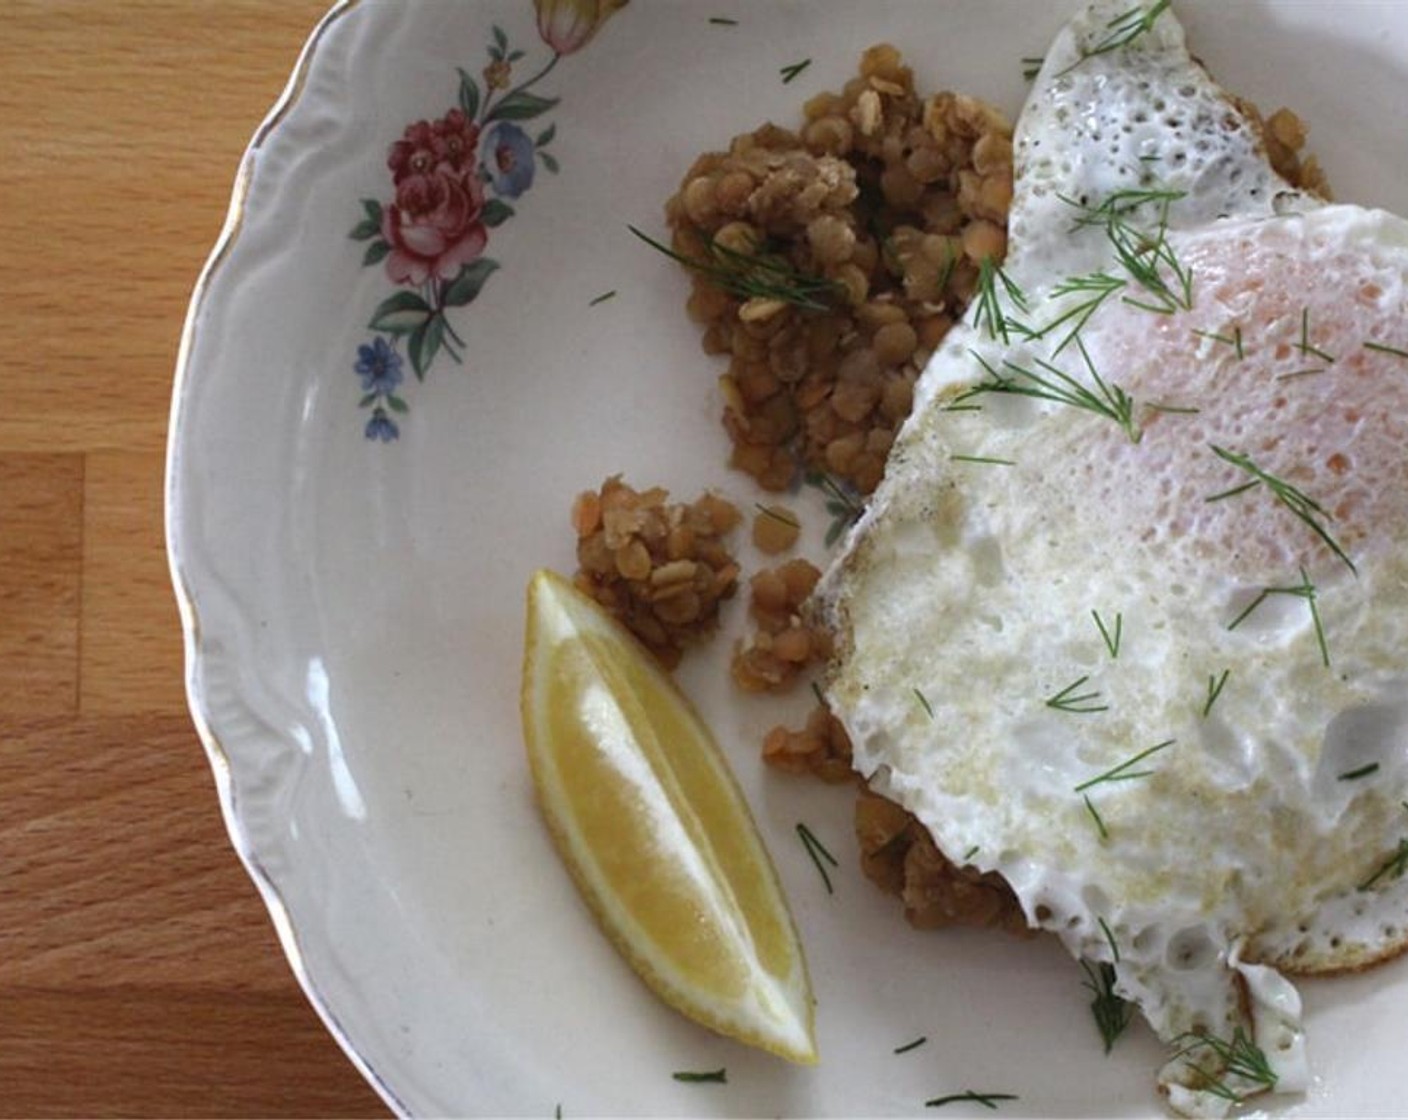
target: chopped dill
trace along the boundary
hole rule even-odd
[[[1215,703],[1222,693],[1230,674],[1230,669],[1224,669],[1220,676],[1210,674],[1208,678],[1207,697],[1202,714],[1204,718],[1208,717]]]
[[[810,684],[811,690],[818,705],[825,707],[827,706],[820,686],[817,681],[813,680]]]
[[[1401,878],[1408,869],[1408,836],[1399,841],[1396,851],[1367,879],[1358,885],[1358,891],[1368,891],[1383,878]]]
[[[726,1067],[715,1070],[698,1072],[690,1071],[678,1071],[672,1074],[673,1079],[680,1082],[695,1083],[727,1083]]]
[[[1002,363],[1009,374],[998,371],[975,351],[970,351],[988,374],[989,379],[960,394],[959,401],[984,393],[1009,393],[1076,407],[1109,418],[1118,424],[1134,444],[1138,443],[1142,434],[1134,419],[1134,401],[1118,384],[1106,382],[1095,368],[1081,339],[1077,336],[1076,344],[1095,387],[1093,390],[1077,378],[1041,358],[1034,359],[1041,372],[1019,366],[1009,361]]]
[[[1277,381],[1284,381],[1319,375],[1329,372],[1327,367],[1313,367],[1278,375],[1273,379]]]
[[[1079,714],[1094,713],[1108,710],[1108,705],[1092,703],[1100,699],[1101,694],[1097,691],[1077,692],[1089,679],[1088,675],[1084,675],[1044,701],[1046,706],[1059,710]]]
[[[1069,322],[1073,325],[1052,352],[1053,358],[1059,355],[1109,297],[1127,286],[1127,281],[1099,272],[1071,278],[1062,282],[1052,290],[1051,299],[1080,294],[1082,298],[1051,322],[1045,325],[1036,333],[1036,337],[1042,337]]]
[[[970,1102],[980,1104],[990,1109],[997,1110],[997,1101],[1013,1101],[1021,1099],[1013,1094],[993,1092],[978,1092],[970,1090],[966,1090],[960,1093],[953,1094],[925,1101],[925,1107],[936,1108],[959,1102]]]
[[[1170,414],[1196,415],[1201,413],[1201,408],[1186,406],[1177,406],[1151,402],[1143,406],[1151,411]]]
[[[1252,1093],[1239,1093],[1226,1082],[1229,1077],[1239,1077],[1260,1088],[1273,1089],[1278,1079],[1266,1055],[1248,1034],[1240,1026],[1235,1029],[1230,1042],[1212,1035],[1188,1034],[1179,1037],[1193,1040],[1176,1054],[1175,1058],[1181,1057],[1199,1076],[1199,1088],[1234,1103],[1239,1103]],[[1222,1067],[1220,1075],[1214,1075],[1188,1057],[1202,1050],[1210,1050]]]
[[[819,489],[827,496],[825,508],[832,520],[824,539],[825,547],[833,546],[849,528],[858,521],[864,510],[861,499],[849,488],[828,474],[821,472],[809,472],[805,477],[806,483]]]
[[[963,859],[964,864],[968,864],[971,860],[973,856],[977,854],[980,849],[980,845],[974,845],[964,854]]]
[[[589,306],[593,307],[612,299],[618,295],[617,290],[610,290],[596,297],[590,301]]]
[[[958,454],[954,454],[950,457],[952,461],[1005,466],[1017,466],[1016,461],[1002,458],[977,456]]]
[[[1148,7],[1136,6],[1112,18],[1106,25],[1107,33],[1094,47],[1082,50],[1079,59],[1061,72],[1063,76],[1090,58],[1112,52],[1132,44],[1141,36],[1149,32],[1160,15],[1169,7],[1171,0],[1158,0]]]
[[[1095,1022],[1103,1040],[1105,1053],[1109,1055],[1115,1042],[1127,1027],[1132,1018],[1133,1006],[1115,991],[1116,971],[1113,965],[1107,962],[1092,963],[1081,958],[1080,963],[1086,975],[1084,985],[1094,996],[1090,1005]]]
[[[777,508],[766,506],[757,502],[753,503],[759,514],[794,529],[800,529],[800,522],[788,512]]]
[[[1233,347],[1239,361],[1245,359],[1245,354],[1241,329],[1239,325],[1234,325],[1232,336],[1198,330],[1194,330],[1193,335]]]
[[[984,257],[980,263],[975,300],[977,307],[975,314],[975,325],[986,330],[989,336],[994,339],[1000,338],[1004,344],[1010,344],[1012,329],[1025,333],[1025,328],[1007,316],[1002,306],[1001,291],[1024,314],[1027,310],[1025,295],[991,257]]]
[[[1300,570],[1302,578],[1301,584],[1293,586],[1264,588],[1252,601],[1227,627],[1229,631],[1234,630],[1264,602],[1272,595],[1290,595],[1302,598],[1307,602],[1322,658],[1323,666],[1329,668],[1331,663],[1325,634],[1317,603],[1318,591],[1310,581],[1306,571],[1303,566]]]
[[[796,831],[803,845],[820,874],[828,894],[834,894],[834,889],[826,867],[828,863],[834,868],[839,866],[838,861],[804,823],[797,822]]]
[[[800,271],[783,257],[765,252],[746,253],[731,249],[712,240],[708,242],[709,259],[690,258],[679,253],[633,226],[627,227],[635,236],[658,251],[710,280],[723,291],[739,299],[772,299],[807,310],[826,311],[840,290],[834,281]]]
[[[726,17],[710,17],[708,21],[710,24],[726,26],[737,26],[739,22],[738,20]]]
[[[1044,57],[1031,56],[1022,58],[1023,72],[1024,80],[1031,81],[1039,74],[1040,70],[1044,63]]]
[[[1300,340],[1295,348],[1302,354],[1312,355],[1327,363],[1334,363],[1336,358],[1322,350],[1318,349],[1310,343],[1309,307],[1302,308]]]
[[[931,704],[925,695],[918,687],[912,689],[914,695],[930,720],[935,719],[935,713]]]
[[[1399,357],[1408,360],[1408,350],[1406,350],[1383,344],[1371,341],[1365,341],[1363,344],[1364,349]]]
[[[1103,917],[1097,917],[1098,923],[1111,949],[1113,960],[1116,964],[1120,963],[1121,957],[1118,945],[1112,931]]]
[[[1320,519],[1330,519],[1328,512],[1314,500],[1287,482],[1267,472],[1246,455],[1233,452],[1211,443],[1210,448],[1221,458],[1252,476],[1252,483],[1209,497],[1207,501],[1219,500],[1245,491],[1258,484],[1264,484],[1280,502],[1302,521],[1357,575],[1357,569],[1338,543],[1323,526]]]
[[[1083,800],[1087,811],[1093,820],[1102,841],[1109,839],[1109,831],[1103,819],[1088,794],[1083,794]]]
[[[1133,780],[1147,777],[1153,774],[1154,770],[1136,770],[1130,769],[1145,759],[1175,744],[1176,740],[1169,739],[1143,751],[1107,771],[1076,786],[1074,791],[1081,794],[1088,789],[1103,783]]]
[[[783,83],[788,84],[811,65],[812,59],[808,58],[799,62],[782,67],[779,72],[782,76]]]
[[[893,1053],[897,1055],[910,1052],[918,1048],[927,1042],[927,1036],[922,1036],[910,1042],[894,1049]]]
[[[1118,659],[1122,640],[1122,612],[1117,612],[1114,621],[1113,632],[1107,627],[1097,610],[1092,609],[1091,614],[1102,639],[1112,659]]]
[[[1167,240],[1169,209],[1172,203],[1184,197],[1184,192],[1161,189],[1128,189],[1114,192],[1098,205],[1093,207],[1064,196],[1060,200],[1080,211],[1075,228],[1090,226],[1102,228],[1115,250],[1116,258],[1132,280],[1151,296],[1153,303],[1125,295],[1122,302],[1159,314],[1173,314],[1177,309],[1190,310],[1192,305],[1192,272],[1181,264]],[[1155,206],[1156,218],[1152,231],[1140,227],[1133,219],[1144,206]],[[1172,274],[1174,286],[1163,276],[1165,270]]]
[[[1370,775],[1376,772],[1380,769],[1380,765],[1377,761],[1338,775],[1336,780],[1343,781],[1350,781],[1359,779]]]

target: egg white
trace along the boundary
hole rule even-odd
[[[1120,988],[1165,1040],[1186,1046],[1189,1031],[1229,1040],[1244,1030],[1268,1056],[1281,1091],[1306,1087],[1299,999],[1284,975],[1367,966],[1408,945],[1408,881],[1395,857],[1408,838],[1408,376],[1408,222],[1383,212],[1320,203],[1276,179],[1253,131],[1193,59],[1171,10],[1123,47],[1103,49],[1129,4],[1098,2],[1058,35],[1018,122],[1010,256],[985,311],[978,300],[926,369],[880,490],[817,593],[838,634],[838,658],[825,694],[854,739],[856,768],[921,819],[950,858],[1005,876],[1033,925],[1055,931],[1076,956],[1114,964]],[[1119,258],[1109,225],[1090,217],[1113,200],[1129,199],[1125,221],[1162,249],[1164,293],[1139,285]],[[1225,1109],[1186,1057],[1217,1067],[1209,1048],[1171,1060],[1159,1079],[1178,1111],[1213,1115]],[[1097,274],[1124,280],[1073,336],[1066,315],[1088,298],[1068,282]],[[1234,1092],[1263,1087],[1228,1074]],[[985,392],[999,382],[1039,392]]]

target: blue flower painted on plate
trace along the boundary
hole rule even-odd
[[[355,365],[356,372],[361,376],[363,391],[381,396],[391,394],[403,380],[402,359],[384,337],[376,336],[372,343],[358,346],[358,359]]]
[[[531,70],[527,50],[513,46],[503,28],[493,25],[487,63],[477,76],[459,67],[456,102],[437,118],[413,121],[390,146],[385,163],[391,174],[389,197],[361,199],[363,216],[348,236],[364,244],[362,266],[380,266],[395,290],[375,307],[367,323],[372,341],[358,345],[354,369],[362,384],[361,408],[372,410],[363,432],[368,441],[388,443],[400,438],[400,428],[392,414],[404,416],[410,408],[398,391],[405,381],[405,364],[421,382],[441,352],[460,365],[471,347],[450,322],[477,297],[500,263],[485,254],[494,231],[517,213],[507,200],[518,200],[533,184],[538,163],[555,175],[560,165],[549,148],[557,132],[550,122],[530,136],[519,124],[543,118],[561,99],[535,90],[563,58],[580,50],[627,0],[534,0],[539,36],[552,54]]]
[[[535,148],[533,142],[523,130],[511,122],[501,121],[494,125],[484,137],[485,167],[494,191],[502,197],[517,198],[531,186],[535,171]]]
[[[399,427],[383,408],[377,407],[365,427],[365,435],[368,440],[377,441],[388,443],[398,439],[400,434]]]

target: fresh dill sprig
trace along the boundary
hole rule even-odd
[[[1202,1084],[1197,1087],[1237,1104],[1253,1094],[1236,1092],[1227,1082],[1228,1077],[1238,1077],[1262,1089],[1274,1089],[1278,1079],[1266,1055],[1250,1036],[1240,1026],[1235,1028],[1231,1042],[1214,1036],[1190,1033],[1179,1037],[1193,1040],[1173,1056],[1182,1059],[1197,1073]],[[1203,1050],[1211,1051],[1221,1066],[1220,1074],[1213,1074],[1192,1060],[1188,1056]]]
[[[841,290],[834,281],[800,271],[782,257],[764,252],[746,253],[726,247],[713,240],[708,242],[709,259],[691,258],[677,252],[633,226],[627,228],[639,239],[670,258],[705,277],[728,294],[746,301],[754,298],[775,300],[807,310],[824,311]]]
[[[1308,605],[1322,658],[1323,666],[1329,668],[1331,663],[1326,637],[1317,604],[1318,590],[1311,582],[1305,568],[1300,569],[1302,580],[1301,585],[1264,588],[1251,602],[1226,628],[1230,631],[1234,630],[1264,602],[1273,595],[1290,595],[1304,599]]]
[[[1004,466],[1017,466],[1016,461],[1002,458],[955,454],[950,455],[951,461]]]
[[[1106,1055],[1110,1053],[1115,1042],[1128,1026],[1132,1018],[1133,1006],[1115,991],[1116,971],[1113,965],[1107,962],[1092,963],[1081,958],[1080,963],[1086,975],[1084,985],[1094,996],[1090,1008],[1102,1038]]]
[[[1028,312],[1024,293],[991,257],[984,257],[980,263],[975,300],[977,307],[975,314],[975,325],[986,330],[990,338],[999,339],[1005,344],[1010,344],[1011,331],[1015,329],[1020,333],[1030,333],[1024,326],[1007,315],[1002,305],[1002,293],[1023,313]]]
[[[1097,917],[1097,921],[1110,947],[1114,963],[1120,963],[1121,957],[1119,947],[1111,929],[1103,917]]]
[[[1327,363],[1334,363],[1336,358],[1310,344],[1309,337],[1310,333],[1309,314],[1309,308],[1305,306],[1302,310],[1300,338],[1296,348],[1300,353],[1312,355]]]
[[[1076,337],[1081,329],[1110,296],[1127,287],[1127,281],[1099,272],[1068,279],[1057,285],[1051,292],[1052,299],[1078,295],[1082,297],[1051,322],[1046,324],[1037,331],[1035,337],[1042,338],[1067,323],[1071,323],[1070,329],[1052,352],[1053,358],[1059,355]]]
[[[799,62],[782,67],[779,72],[782,76],[783,84],[791,83],[790,82],[811,65],[812,59],[808,58]]]
[[[962,1092],[924,1101],[925,1107],[936,1108],[959,1102],[970,1102],[980,1104],[990,1109],[997,1110],[997,1101],[1013,1101],[1021,1099],[1014,1094],[994,1092],[981,1092],[966,1090]]]
[[[1408,360],[1408,350],[1403,349],[1371,341],[1366,341],[1362,344],[1364,349],[1394,356]]]
[[[1195,415],[1202,413],[1200,408],[1187,406],[1177,406],[1151,402],[1144,405],[1145,408],[1151,411],[1170,414]]]
[[[1093,820],[1100,836],[1101,840],[1109,840],[1109,831],[1101,815],[1096,808],[1088,794],[1083,794],[1083,800],[1087,811]]]
[[[1082,793],[1095,786],[1103,783],[1133,780],[1147,777],[1153,774],[1154,770],[1137,770],[1131,769],[1147,758],[1175,744],[1176,740],[1169,739],[1143,751],[1107,771],[1076,786],[1073,792]]]
[[[1118,659],[1122,640],[1122,612],[1117,612],[1115,616],[1113,631],[1107,627],[1097,610],[1092,609],[1091,614],[1102,639],[1112,659]]]
[[[1046,706],[1059,710],[1078,714],[1095,713],[1108,710],[1108,705],[1092,703],[1099,700],[1101,695],[1099,691],[1077,692],[1089,679],[1089,675],[1084,675],[1044,701]]]
[[[1367,879],[1358,885],[1358,891],[1368,891],[1383,878],[1401,878],[1408,869],[1408,837],[1401,839],[1395,852]]]
[[[864,513],[864,507],[859,497],[847,487],[828,474],[821,472],[809,472],[805,477],[806,483],[819,489],[827,496],[825,508],[832,519],[824,538],[825,547],[831,547]]]
[[[1342,781],[1350,781],[1359,779],[1370,775],[1376,772],[1381,768],[1379,762],[1373,762],[1352,770],[1342,773],[1337,776],[1337,780]]]
[[[755,502],[755,507],[760,515],[794,529],[800,529],[800,523],[795,516],[778,508],[771,507]]]
[[[1044,63],[1044,57],[1028,56],[1030,57],[1023,57],[1021,61],[1023,66],[1023,76],[1024,80],[1031,81],[1039,74],[1040,70]]]
[[[1220,676],[1210,674],[1208,678],[1207,699],[1202,713],[1204,718],[1208,717],[1215,703],[1222,693],[1230,674],[1230,669],[1224,669]]]
[[[1264,484],[1280,502],[1302,521],[1357,575],[1357,569],[1339,544],[1325,528],[1320,519],[1330,519],[1330,514],[1313,499],[1289,483],[1263,469],[1247,455],[1233,452],[1214,444],[1208,444],[1218,457],[1242,470],[1252,477],[1253,483],[1209,497],[1206,501],[1214,501],[1243,492],[1258,484]]]
[[[894,1054],[898,1055],[910,1052],[918,1048],[927,1042],[927,1036],[921,1036],[908,1043],[893,1050]]]
[[[590,301],[589,306],[593,307],[612,299],[618,295],[617,291],[613,289],[599,295]]]
[[[912,689],[914,695],[930,720],[935,719],[935,712],[930,702],[924,694],[918,687]]]
[[[1193,331],[1195,336],[1233,347],[1239,361],[1245,359],[1245,353],[1240,325],[1234,325],[1232,336],[1198,330]]]
[[[1192,308],[1192,272],[1182,265],[1167,239],[1170,205],[1184,197],[1184,192],[1162,189],[1127,189],[1114,192],[1094,207],[1064,196],[1060,200],[1080,211],[1075,228],[1091,226],[1101,228],[1111,243],[1118,261],[1134,282],[1152,297],[1153,303],[1125,295],[1122,302],[1156,313],[1167,314]],[[1152,230],[1142,228],[1134,219],[1146,205],[1155,207],[1156,218]],[[1164,276],[1165,270],[1172,274],[1174,286]]]
[[[680,1082],[695,1083],[727,1083],[726,1067],[715,1070],[698,1072],[688,1071],[678,1071],[672,1074],[673,1079]]]
[[[970,351],[988,373],[988,379],[960,395],[960,400],[984,393],[1010,393],[1080,408],[1111,419],[1119,425],[1133,443],[1138,443],[1142,434],[1134,418],[1134,400],[1117,384],[1105,381],[1095,368],[1081,339],[1077,336],[1076,344],[1095,387],[1091,388],[1075,377],[1042,358],[1034,359],[1041,372],[1004,361],[1003,366],[1010,374],[998,371],[975,351]]]
[[[796,831],[804,847],[820,873],[828,894],[834,894],[834,889],[826,867],[828,863],[834,868],[839,866],[838,861],[804,823],[797,822]]]
[[[1147,8],[1141,5],[1128,10],[1108,21],[1106,26],[1107,34],[1092,48],[1082,49],[1079,59],[1061,72],[1061,76],[1071,71],[1090,58],[1112,52],[1130,45],[1143,35],[1149,32],[1160,15],[1169,7],[1171,0],[1158,0]]]

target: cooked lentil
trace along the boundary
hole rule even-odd
[[[973,98],[949,92],[923,99],[897,49],[882,43],[863,52],[858,73],[839,93],[823,93],[807,101],[799,132],[768,124],[695,161],[666,208],[675,252],[692,259],[709,259],[711,243],[743,254],[761,254],[836,285],[831,307],[823,312],[801,308],[780,299],[739,299],[704,275],[695,273],[687,310],[703,328],[704,349],[730,358],[721,382],[724,426],[732,441],[731,463],[771,491],[786,490],[803,467],[827,472],[867,495],[878,484],[895,432],[909,413],[917,374],[972,295],[981,256],[1005,252],[1005,220],[1012,193],[1011,124],[1000,111]]]
[[[573,582],[631,630],[668,668],[677,665],[685,649],[716,629],[720,601],[736,593],[739,570],[723,539],[742,521],[736,506],[708,492],[692,503],[668,503],[668,491],[658,487],[638,492],[615,475],[595,491],[581,492],[572,508],[571,521],[576,532],[578,568]]]
[[[777,692],[792,688],[807,667],[825,662],[833,654],[830,633],[804,617],[803,608],[821,574],[816,566],[803,559],[793,559],[776,568],[759,571],[750,580],[749,614],[757,625],[756,630],[736,646],[731,665],[732,678],[740,688],[749,692]]]

